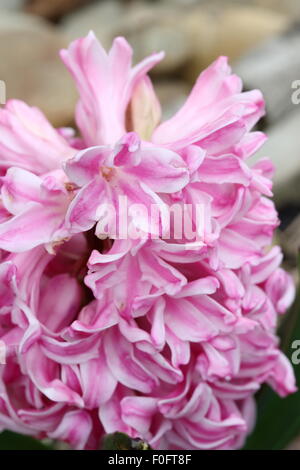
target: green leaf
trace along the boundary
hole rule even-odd
[[[5,432],[0,433],[0,450],[51,450],[51,446],[49,446],[40,441],[28,436],[22,435],[8,431],[3,431]]]
[[[146,442],[140,439],[133,439],[126,434],[121,432],[117,432],[105,435],[102,444],[101,449],[104,450],[149,450],[152,448]]]
[[[278,450],[283,449],[295,438],[300,435],[300,391],[285,398],[281,398],[267,386],[263,386],[262,390],[257,394],[257,422],[254,431],[248,439],[244,448],[254,450]],[[295,303],[286,318],[279,330],[279,335],[281,338],[281,348],[290,360],[294,350],[292,346],[294,340],[300,340],[300,287],[299,287]],[[300,387],[300,365],[293,365],[298,387]],[[300,271],[300,256],[299,258],[299,273]]]

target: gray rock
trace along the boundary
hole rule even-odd
[[[162,107],[162,119],[164,120],[168,119],[174,115],[179,109],[183,104],[187,97],[190,90],[188,86],[184,81],[176,80],[162,80],[154,83],[155,90]]]
[[[282,248],[286,259],[292,265],[293,263],[296,268],[297,262],[298,254],[300,247],[300,214],[294,218],[294,219],[288,226],[285,230],[281,232],[279,230],[279,238],[280,244]],[[300,439],[298,439],[298,446],[300,443]]]
[[[119,26],[123,13],[123,6],[118,0],[103,0],[105,1],[95,3],[80,9],[66,16],[61,23],[61,31],[67,36],[69,40],[73,40],[77,38],[85,36],[90,30],[93,30],[98,38],[102,43],[105,48],[110,47],[113,37],[117,35],[117,30],[121,27]]]
[[[292,101],[291,97],[293,92],[292,84],[295,80],[300,79],[300,29],[295,29],[291,31],[265,43],[259,47],[254,49],[234,65],[234,71],[241,76],[247,89],[252,89],[257,88],[262,91],[266,100],[267,108],[266,123],[272,124],[294,110],[295,106]]]
[[[170,24],[157,21],[157,24],[153,24],[146,28],[127,35],[129,41],[133,47],[135,60],[139,61],[148,55],[154,52],[165,51],[165,56],[162,62],[153,69],[153,73],[166,74],[175,72],[186,64],[192,57],[189,38],[187,36],[182,30],[174,28],[174,26]]]
[[[22,8],[24,4],[24,0],[0,0],[0,8],[2,9],[17,10]]]
[[[233,5],[229,2],[224,5],[224,2],[220,3],[212,2],[212,4],[186,9],[178,27],[185,29],[187,35],[191,37],[193,59],[185,70],[185,73],[189,80],[193,81],[198,75],[200,70],[206,67],[220,55],[225,55],[229,57],[230,62],[238,59],[255,47],[269,38],[281,33],[289,27],[290,21],[286,16],[270,10],[247,5]]]
[[[175,6],[173,5],[186,8],[191,6],[208,3],[208,0],[163,0],[163,4],[164,3],[173,7]]]
[[[276,201],[279,206],[294,202],[299,203],[300,171],[300,141],[299,137],[300,127],[300,104],[292,114],[278,122],[278,123],[268,130],[267,134],[269,138],[263,147],[255,156],[252,161],[256,161],[261,157],[269,157],[275,165],[276,169],[274,180],[274,196]]]
[[[136,62],[155,51],[165,50],[166,55],[164,61],[156,67],[154,73],[164,74],[172,73],[185,65],[192,56],[192,39],[181,26],[182,16],[182,8],[176,7],[171,9],[169,5],[163,5],[159,3],[135,2],[128,5],[115,0],[106,0],[81,9],[67,16],[63,21],[61,25],[62,30],[71,40],[86,35],[89,30],[93,30],[105,48],[110,47],[112,41],[115,36],[124,36],[134,48],[134,58]]]
[[[63,16],[69,12],[81,6],[93,1],[93,0],[38,0],[26,0],[25,11],[29,13],[35,14],[51,20],[59,20]]]
[[[6,31],[33,31],[41,31],[46,29],[50,29],[52,28],[41,19],[32,15],[26,14],[22,12],[9,10],[0,8],[0,32],[2,33]]]
[[[288,15],[294,19],[300,19],[300,4],[299,0],[235,0],[230,0],[226,3],[233,5],[244,5],[251,6],[250,5],[262,7],[271,10],[275,12],[283,13]],[[195,4],[220,4],[224,7],[224,0],[164,0],[165,2],[170,3],[176,3],[181,4],[186,6],[192,3]]]
[[[73,122],[73,115],[77,97],[76,91],[70,76],[59,58],[59,50],[67,45],[67,41],[55,28],[38,18],[22,13],[17,13],[3,9],[0,13],[0,79],[5,82],[7,99],[14,98],[23,100],[32,106],[37,106],[42,109],[49,119],[57,126],[67,125]]]
[[[300,19],[300,4],[299,0],[255,0],[255,3],[271,9],[282,13],[287,14],[294,20],[296,19]]]

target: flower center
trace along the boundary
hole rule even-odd
[[[101,166],[100,172],[105,180],[109,182],[111,179],[113,175],[113,171],[114,169],[110,167],[103,166],[102,168]]]

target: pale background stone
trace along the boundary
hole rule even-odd
[[[52,25],[45,23],[42,19],[17,12],[2,10],[0,14],[0,79],[5,82],[7,99],[14,98],[22,99],[31,105],[40,107],[55,126],[67,125],[73,122],[74,109],[77,97],[74,85],[69,75],[58,56],[58,51],[68,43],[60,32],[56,31]]]
[[[274,191],[275,197],[279,204],[283,205],[289,202],[299,202],[300,196],[299,186],[300,180],[300,143],[299,139],[300,131],[300,104],[299,108],[295,107],[296,109],[284,119],[280,121],[266,131],[269,139],[253,158],[253,162],[262,157],[268,156],[272,160],[276,167],[276,171],[274,179]]]

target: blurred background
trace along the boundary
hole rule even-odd
[[[300,242],[300,0],[113,0],[0,0],[0,79],[6,83],[6,97],[24,99],[28,104],[40,107],[55,126],[74,126],[73,116],[77,95],[72,81],[59,59],[58,51],[72,40],[85,34],[92,28],[106,49],[110,46],[113,38],[118,35],[125,36],[134,48],[136,62],[153,51],[165,50],[166,58],[155,70],[152,75],[157,93],[162,103],[164,117],[169,117],[180,107],[200,72],[220,55],[227,55],[235,72],[243,78],[245,89],[259,88],[263,91],[267,104],[267,116],[257,126],[268,134],[269,140],[257,156],[270,156],[276,166],[274,195],[282,222],[276,236],[284,251],[286,268],[296,277],[296,259]],[[300,440],[293,443],[290,448],[300,448]],[[296,86],[299,90],[295,100],[291,97],[297,90]]]

